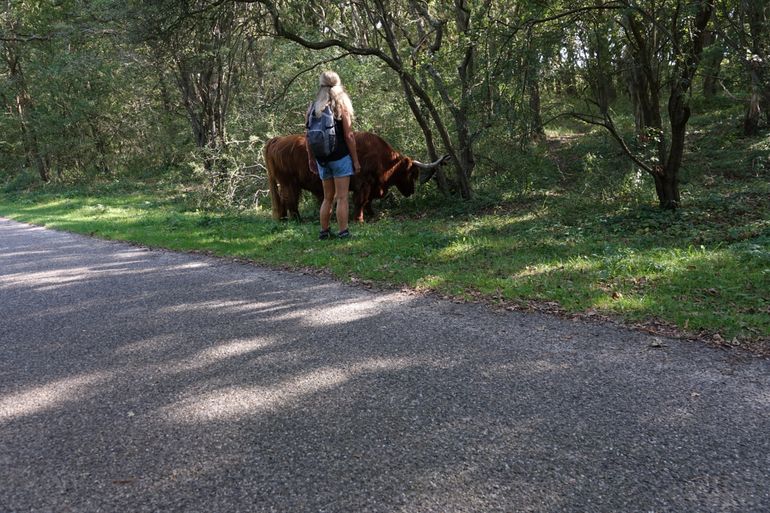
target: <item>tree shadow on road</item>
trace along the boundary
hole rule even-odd
[[[764,485],[767,466],[770,393],[766,362],[749,362],[737,367],[713,349],[683,344],[656,350],[639,334],[440,301],[397,293],[375,294],[316,277],[266,270],[238,263],[92,241],[75,235],[10,231],[3,255],[27,253],[23,258],[4,258],[0,274],[2,332],[0,347],[0,505],[9,510],[138,511],[620,511],[669,509],[742,510],[770,507]]]

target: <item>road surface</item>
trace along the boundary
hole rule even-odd
[[[0,512],[24,512],[738,512],[770,512],[770,361],[690,342],[655,338],[620,328],[460,304],[398,292],[371,292],[315,276],[284,272],[209,257],[154,250],[53,231],[0,219]]]

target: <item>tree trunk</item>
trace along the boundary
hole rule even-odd
[[[723,49],[717,46],[719,43],[718,35],[711,31],[706,31],[704,47],[711,47],[704,57],[703,62],[703,77],[702,88],[705,99],[711,99],[715,97],[717,93],[717,88],[721,66],[724,55]]]
[[[656,190],[661,208],[675,210],[680,204],[679,182],[678,175],[684,154],[686,127],[690,114],[689,106],[680,102],[681,95],[676,98],[670,101],[669,108],[671,119],[671,144],[667,158],[664,164],[660,169],[660,175],[655,175]]]
[[[588,34],[586,45],[586,50],[591,57],[592,64],[589,67],[590,76],[589,81],[592,91],[594,97],[597,101],[600,111],[604,113],[608,111],[610,105],[615,98],[616,94],[613,83],[614,69],[613,71],[609,42],[606,34],[609,28],[607,23],[602,22],[596,24]]]
[[[471,189],[470,180],[476,164],[469,122],[469,115],[471,107],[471,89],[476,78],[476,53],[475,44],[470,41],[472,37],[471,28],[471,8],[465,0],[455,0],[455,7],[456,23],[459,31],[469,39],[464,52],[464,56],[458,67],[458,75],[460,79],[461,91],[460,104],[455,116],[457,125],[458,139],[463,176],[459,176],[462,197],[467,199],[471,198]]]
[[[634,16],[628,15],[626,19],[628,36],[634,43],[630,56],[631,64],[631,72],[629,88],[634,106],[635,123],[637,134],[644,141],[651,137],[657,138],[657,148],[658,156],[662,162],[665,157],[666,144],[662,137],[662,128],[663,124],[660,109],[660,93],[661,87],[660,74],[655,56],[656,34],[654,27],[651,34],[646,34],[642,25]]]
[[[415,118],[423,133],[431,162],[438,160],[438,155],[433,138],[433,135],[428,124],[426,117],[423,112],[419,107],[415,98],[414,93],[408,82],[401,76],[401,83],[409,106]],[[440,191],[445,194],[449,193],[448,185],[442,169],[439,166],[435,171],[436,180]]]
[[[744,135],[749,136],[754,136],[758,135],[762,109],[761,92],[762,88],[758,70],[752,69],[750,73],[751,80],[749,101],[746,113],[744,117],[743,130]]]
[[[19,123],[20,130],[25,149],[25,158],[27,162],[35,166],[42,181],[46,182],[50,181],[50,166],[47,158],[41,151],[35,127],[30,123],[29,116],[30,111],[33,107],[33,103],[26,86],[26,81],[23,73],[17,48],[12,43],[5,43],[5,58],[9,73],[10,82],[14,85],[16,91],[12,110]]]
[[[224,109],[228,103],[221,101],[221,96],[229,90],[230,84],[222,82],[216,60],[220,56],[215,56],[204,63],[197,62],[197,66],[190,66],[186,61],[185,57],[180,57],[177,62],[177,80],[182,97],[183,104],[187,112],[197,147],[204,152],[203,161],[204,169],[207,175],[213,178],[216,182],[225,171],[218,163],[221,159],[218,154],[226,148],[225,127],[227,114]]]
[[[694,21],[688,40],[682,47],[679,39],[675,36],[674,43],[675,55],[680,55],[672,75],[671,88],[668,105],[668,111],[671,130],[671,143],[668,154],[663,162],[662,170],[661,187],[658,191],[660,206],[667,209],[676,209],[680,204],[680,197],[678,187],[678,174],[683,157],[685,144],[686,128],[691,112],[689,104],[689,92],[701,58],[706,38],[705,30],[714,9],[713,2],[705,0],[699,3],[699,9]],[[681,33],[677,37],[683,37]]]
[[[533,46],[533,39],[530,34],[528,44],[527,61],[525,81],[525,86],[528,98],[529,108],[529,114],[528,119],[529,123],[528,136],[537,141],[545,139],[545,131],[543,125],[541,114],[540,73],[540,60],[541,54]]]
[[[679,186],[676,178],[677,172],[670,170],[666,170],[666,174],[653,175],[660,208],[664,209],[673,210],[679,206],[680,202]]]
[[[534,140],[541,141],[545,139],[545,131],[543,125],[541,113],[541,100],[538,76],[530,77],[528,85],[529,93],[530,125],[530,132]]]
[[[750,99],[744,122],[744,135],[750,136],[757,135],[759,129],[760,119],[763,112],[768,122],[770,122],[770,83],[768,83],[767,62],[767,43],[766,39],[768,16],[767,12],[768,6],[767,0],[743,0],[741,7],[746,15],[750,32],[751,54],[748,63],[750,78]]]

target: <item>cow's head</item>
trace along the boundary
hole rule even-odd
[[[434,175],[437,168],[446,164],[451,160],[451,156],[446,154],[436,161],[429,164],[424,164],[414,160],[412,165],[418,167],[419,171],[419,181],[420,185],[427,183]]]
[[[413,194],[415,190],[415,186],[417,182],[421,185],[430,180],[438,167],[446,164],[450,159],[450,155],[445,155],[434,162],[427,164],[414,160],[407,159],[409,163],[404,174],[403,172],[394,184],[404,196],[409,196]]]

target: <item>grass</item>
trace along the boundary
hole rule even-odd
[[[477,177],[477,198],[467,203],[446,201],[431,189],[406,200],[398,197],[379,205],[380,215],[375,222],[352,227],[353,239],[318,241],[314,203],[303,203],[303,214],[313,222],[273,222],[268,211],[201,211],[172,184],[113,183],[73,188],[47,186],[28,192],[0,193],[0,215],[53,228],[184,251],[196,250],[282,267],[322,269],[341,279],[412,288],[464,300],[486,302],[512,308],[531,308],[587,316],[609,316],[622,321],[684,335],[703,337],[756,348],[770,340],[770,142],[763,140],[734,140],[719,151],[707,122],[701,121],[691,142],[691,152],[683,175],[684,207],[673,213],[655,208],[650,183],[633,175],[612,144],[599,134],[562,143],[547,155],[535,153],[533,163],[522,162],[517,174],[490,174]]]

